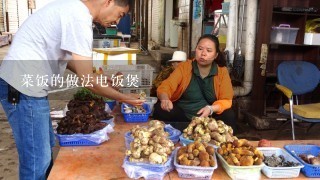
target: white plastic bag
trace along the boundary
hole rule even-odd
[[[173,162],[173,153],[168,157],[168,161],[164,164],[160,164],[140,163],[134,163],[129,161],[129,157],[127,155],[125,158],[122,166],[124,169],[128,177],[131,178],[137,179],[142,178],[155,180],[159,179],[160,180],[164,178],[166,174],[170,172],[174,169]]]
[[[58,137],[60,145],[63,146],[70,146],[85,145],[87,144],[80,144],[75,142],[86,140],[91,143],[87,145],[97,145],[98,145],[108,140],[109,140],[108,132],[109,133],[110,133],[114,131],[113,127],[114,127],[113,119],[112,119],[108,121],[107,120],[108,125],[102,129],[91,133],[89,134],[85,134],[77,133],[79,134],[66,135],[56,134],[57,138]]]

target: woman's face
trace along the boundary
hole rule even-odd
[[[201,40],[200,41],[197,46],[195,52],[195,58],[198,64],[198,65],[202,66],[206,66],[211,65],[215,58],[217,58],[218,54],[217,50],[216,49],[215,43],[209,39],[205,38]]]

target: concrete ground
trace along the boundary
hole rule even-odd
[[[18,179],[18,157],[11,129],[8,123],[4,113],[1,106],[0,109],[0,180],[4,179],[7,180],[13,180]],[[236,136],[240,138],[246,138],[250,140],[259,140],[263,138],[268,139],[273,139],[276,132],[276,130],[257,130],[249,125],[244,118],[239,124],[239,130]],[[52,110],[62,110],[67,102],[73,97],[73,95],[77,89],[71,89],[49,95],[50,103]],[[297,139],[319,139],[318,133],[320,129],[319,125],[314,126],[308,134],[304,132],[305,128],[305,124],[300,124],[296,131]],[[137,64],[149,64],[159,70],[160,62],[155,60],[150,54],[146,55],[144,53],[137,55]],[[291,132],[290,125],[287,125],[279,135],[278,139],[291,139]],[[8,49],[8,45],[0,48],[0,63]],[[56,156],[59,150],[58,144],[54,149],[54,157]],[[136,43],[136,45],[132,47],[137,47]]]

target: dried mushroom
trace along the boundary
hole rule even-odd
[[[274,154],[271,156],[265,156],[264,161],[264,162],[267,166],[274,167],[292,167],[299,166],[299,163],[297,163],[290,161],[286,161],[283,155],[280,155],[278,156]]]
[[[318,156],[315,156],[310,154],[306,155],[308,154],[300,154],[299,157],[304,161],[309,164],[316,165],[320,165],[320,154],[319,152]]]
[[[58,124],[57,133],[65,135],[78,133],[87,134],[91,133],[98,130],[103,129],[107,124],[100,121],[103,120],[107,120],[113,117],[105,111],[105,103],[103,99],[92,95],[87,93],[87,91],[82,90],[76,93],[73,100],[69,101],[67,105],[68,109],[64,118],[62,118]]]
[[[258,165],[262,164],[262,162],[264,158],[263,153],[257,149],[258,148],[252,146],[248,140],[244,139],[240,139],[232,142],[227,142],[220,144],[220,148],[218,149],[218,153],[224,158],[229,165],[240,166],[247,166]]]
[[[199,141],[194,141],[196,142],[191,143],[186,146],[179,148],[176,155],[177,163],[181,165],[190,166],[212,167],[214,167],[216,163],[214,160],[214,154],[215,152],[213,147]]]
[[[124,105],[124,112],[127,113],[146,113],[146,110],[142,107],[144,106],[129,106],[125,104]]]
[[[145,100],[147,96],[147,94],[143,91],[142,90],[139,94],[140,97],[138,98],[141,99]]]

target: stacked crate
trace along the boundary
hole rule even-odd
[[[112,77],[112,75],[116,75],[118,72],[122,73],[123,77],[122,86],[120,86],[120,92],[127,94],[128,93],[133,93],[138,94],[142,92],[145,92],[149,97],[150,95],[150,91],[152,87],[153,75],[155,69],[149,65],[147,64],[137,64],[135,65],[107,65],[103,66],[103,74],[109,76],[107,77]]]

